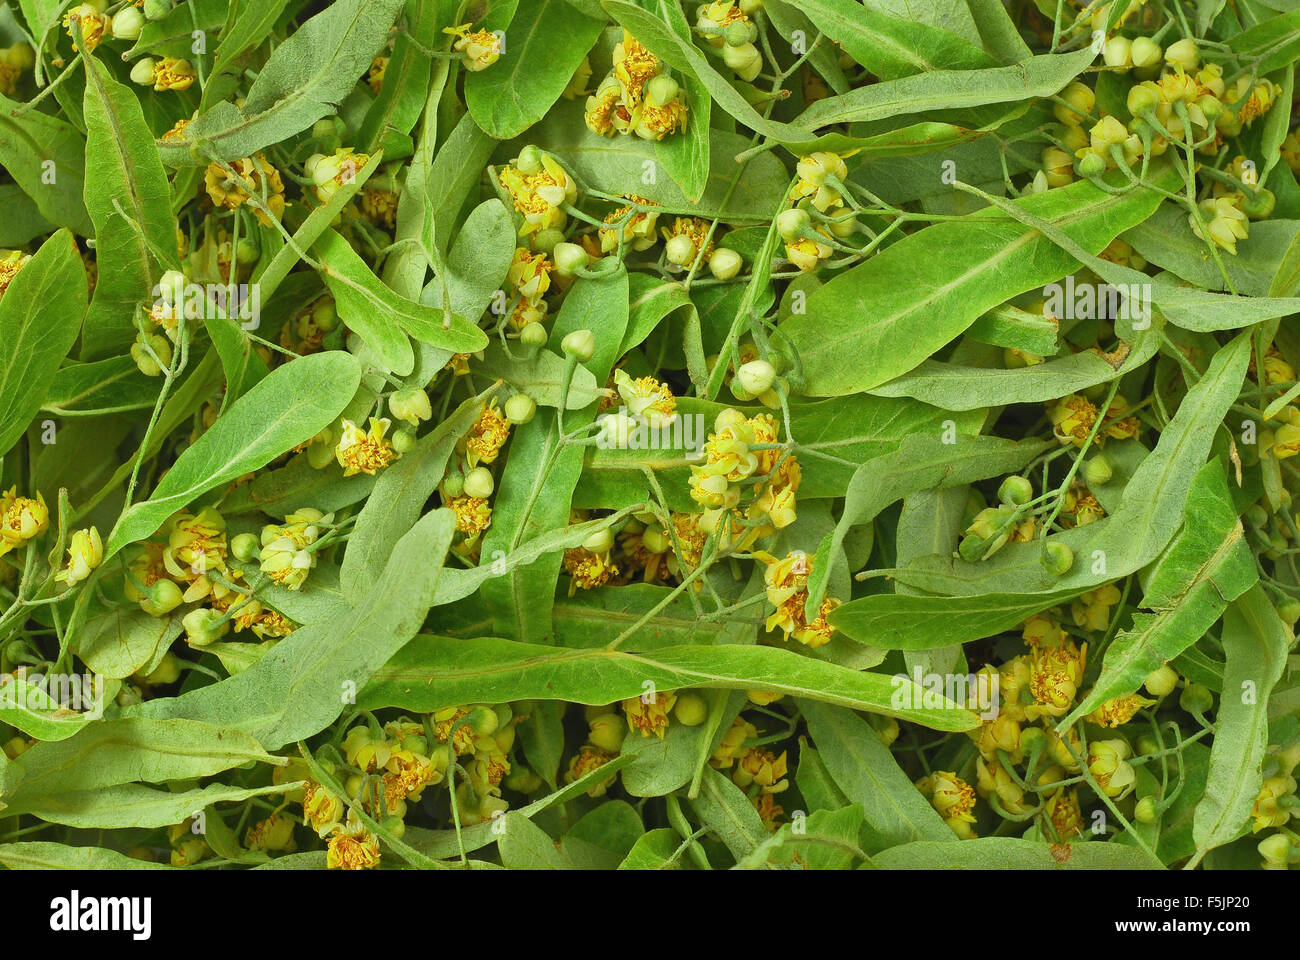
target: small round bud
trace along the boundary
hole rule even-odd
[[[128,6],[119,11],[113,18],[111,26],[113,37],[130,41],[138,40],[145,22],[144,14],[140,9],[133,6]]]
[[[679,86],[673,78],[667,75],[661,75],[652,79],[645,87],[645,100],[648,105],[655,108],[660,108],[676,99],[680,90]]]
[[[538,321],[527,325],[520,331],[519,336],[520,344],[530,351],[534,352],[545,346],[549,338],[548,332],[543,324]]]
[[[1291,842],[1285,834],[1279,832],[1271,835],[1266,838],[1257,845],[1257,850],[1265,862],[1265,866],[1285,867],[1291,855]]]
[[[206,646],[217,640],[229,630],[229,623],[220,612],[206,608],[198,608],[187,613],[182,621],[187,637],[187,641],[193,646]]]
[[[799,208],[793,208],[785,211],[778,215],[776,223],[778,232],[783,240],[788,243],[797,242],[810,225],[810,217],[806,210]]]
[[[537,406],[532,397],[523,393],[512,395],[506,402],[503,409],[508,421],[516,425],[526,424],[532,420],[535,414]]]
[[[514,162],[514,166],[523,174],[532,175],[539,173],[543,167],[542,161],[543,155],[541,151],[537,146],[530,144],[523,147]]]
[[[390,439],[391,444],[395,452],[401,455],[408,453],[414,448],[417,442],[417,437],[414,428],[408,425],[404,425],[393,433]]]
[[[185,295],[187,280],[183,273],[177,270],[166,270],[157,282],[161,297],[169,303],[174,305],[182,302]]]
[[[19,41],[7,48],[0,54],[0,58],[11,67],[19,71],[30,70],[34,65],[35,60],[33,48],[28,43]]]
[[[1186,711],[1195,715],[1207,713],[1213,707],[1213,694],[1210,689],[1202,685],[1189,682],[1182,692],[1179,699],[1179,706]]]
[[[1260,220],[1265,219],[1272,215],[1276,202],[1276,197],[1272,191],[1262,188],[1257,188],[1251,193],[1247,193],[1241,206],[1242,210],[1250,220]]]
[[[172,0],[145,0],[143,7],[144,16],[150,21],[159,20],[168,14],[172,8]]]
[[[1144,684],[1147,691],[1156,697],[1165,697],[1176,689],[1178,681],[1178,673],[1166,664],[1155,670],[1146,677]]]
[[[417,426],[420,422],[430,419],[432,415],[431,401],[424,390],[412,387],[398,390],[389,397],[389,408],[395,418],[405,421],[413,426]]]
[[[728,280],[736,277],[743,265],[743,259],[740,254],[733,250],[723,247],[718,247],[711,256],[708,263],[710,271],[715,278],[721,280]]]
[[[1117,35],[1106,40],[1103,50],[1103,59],[1107,65],[1113,67],[1126,68],[1131,65],[1131,41],[1124,37]]]
[[[1102,455],[1097,455],[1088,460],[1084,466],[1083,473],[1085,481],[1089,486],[1103,485],[1109,482],[1113,475],[1113,470],[1109,461]]]
[[[1096,103],[1096,96],[1093,90],[1082,82],[1074,81],[1058,94],[1063,103],[1053,104],[1053,111],[1057,120],[1067,126],[1078,126],[1084,123],[1092,112]]]
[[[511,771],[503,778],[502,783],[507,789],[524,794],[530,794],[543,787],[543,780],[537,773],[517,763],[512,763]]]
[[[259,551],[259,540],[257,536],[251,533],[242,533],[237,535],[230,540],[230,551],[239,561],[248,562],[257,558]]]
[[[1005,478],[998,490],[998,497],[1001,502],[1017,506],[1025,504],[1033,498],[1033,484],[1025,476],[1013,475]]]
[[[556,228],[547,228],[537,232],[534,236],[533,242],[536,250],[543,253],[551,254],[559,244],[564,243],[564,235],[562,231]]]
[[[163,616],[175,609],[183,601],[183,596],[177,584],[170,580],[158,580],[144,592],[143,596],[139,602],[140,608],[153,617]]]
[[[1157,806],[1153,797],[1148,796],[1139,800],[1135,806],[1134,816],[1139,822],[1145,824],[1151,824],[1155,823],[1159,815]]]
[[[154,82],[156,62],[152,57],[144,57],[134,63],[130,71],[130,79],[134,84],[142,86],[152,86]]]
[[[734,408],[728,407],[719,413],[715,419],[714,430],[717,433],[721,433],[730,428],[738,427],[745,423],[748,418],[740,411]]]
[[[1045,545],[1041,558],[1041,562],[1045,570],[1053,576],[1063,576],[1071,567],[1073,563],[1073,552],[1066,544],[1050,539]]]
[[[1300,600],[1291,598],[1278,605],[1277,610],[1280,617],[1290,626],[1294,627],[1298,620],[1300,622]]]
[[[464,475],[458,472],[450,472],[443,480],[440,486],[440,490],[445,498],[455,498],[461,496],[464,491]]]
[[[1140,36],[1133,40],[1131,46],[1131,60],[1135,67],[1142,68],[1154,66],[1160,62],[1162,57],[1162,50],[1159,44],[1148,37]]]
[[[671,546],[671,542],[663,527],[655,525],[646,528],[642,534],[642,544],[650,553],[661,554],[667,551]]]
[[[1198,46],[1193,38],[1183,38],[1173,43],[1165,50],[1164,57],[1165,61],[1172,66],[1181,67],[1186,73],[1196,69],[1200,62],[1200,56]]]
[[[580,362],[585,363],[592,358],[595,348],[595,338],[591,330],[585,329],[571,332],[562,339],[561,346],[562,352],[568,357],[576,358]],[[533,324],[529,327],[537,325]]]
[[[773,366],[769,362],[760,359],[743,364],[736,373],[736,379],[744,390],[752,395],[757,395],[767,391],[775,380],[776,372]]]
[[[169,651],[154,670],[141,679],[147,685],[166,685],[176,682],[181,673],[182,661]]]
[[[704,722],[708,715],[708,706],[703,697],[693,693],[683,693],[678,696],[674,708],[674,717],[682,724],[686,726],[696,726]]]
[[[500,725],[499,719],[495,710],[488,706],[479,705],[471,709],[466,718],[466,723],[474,733],[480,736],[490,736],[495,733]]]
[[[476,467],[466,474],[464,479],[463,490],[466,495],[478,498],[486,498],[491,496],[495,488],[494,478],[489,470],[484,467]]]
[[[743,80],[747,82],[752,81],[758,74],[762,67],[762,56],[752,42],[747,42],[737,46],[724,45],[722,52],[724,62],[731,69]]]
[[[581,544],[582,548],[594,554],[605,554],[614,544],[614,535],[608,528],[593,532]]]
[[[1139,756],[1150,756],[1160,752],[1160,746],[1155,737],[1150,734],[1143,734],[1138,739],[1136,746],[1136,751]]]
[[[562,242],[555,245],[552,254],[556,269],[560,276],[567,277],[572,276],[590,262],[590,256],[587,251],[577,244],[566,242]]]
[[[1126,104],[1128,110],[1134,117],[1141,117],[1156,109],[1160,101],[1159,90],[1146,84],[1137,84],[1132,87],[1127,95]]]
[[[665,243],[665,257],[669,262],[679,266],[686,267],[691,265],[695,259],[697,252],[697,248],[694,242],[688,236],[678,234],[672,237]]]
[[[750,24],[743,21],[736,20],[726,26],[723,31],[724,42],[730,47],[740,47],[751,42],[756,36],[756,31],[751,33]]]
[[[236,247],[235,255],[237,263],[245,266],[255,262],[258,258],[259,252],[257,245],[251,240],[245,237],[241,237]]]
[[[1106,169],[1106,161],[1098,154],[1090,152],[1079,160],[1078,167],[1079,175],[1086,179],[1094,179],[1103,175]]]

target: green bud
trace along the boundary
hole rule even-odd
[[[1294,627],[1298,620],[1300,622],[1300,600],[1291,598],[1278,605],[1277,610],[1280,617],[1290,626]]]
[[[1256,848],[1268,865],[1279,866],[1284,866],[1290,858],[1291,848],[1290,839],[1283,833],[1274,833],[1259,843]]]
[[[330,297],[321,297],[312,306],[312,320],[319,329],[324,332],[331,332],[337,324],[337,313],[334,299]]]
[[[571,332],[564,337],[561,343],[561,349],[565,356],[575,358],[580,362],[584,363],[590,360],[594,353],[595,345],[595,338],[591,330],[584,329]],[[529,327],[538,325],[531,323]]]
[[[1149,756],[1160,752],[1160,747],[1158,742],[1155,737],[1150,734],[1143,734],[1138,739],[1136,746],[1136,752],[1142,756]]]
[[[672,237],[665,243],[665,257],[669,262],[682,267],[690,266],[694,261],[698,251],[694,242],[689,237],[680,234]]]
[[[1147,676],[1144,682],[1145,687],[1149,693],[1158,698],[1167,696],[1177,687],[1178,679],[1178,673],[1166,664],[1158,668]]]
[[[405,454],[410,452],[416,444],[417,440],[415,429],[410,426],[402,426],[391,435],[390,442],[395,452],[399,454]]]
[[[464,475],[458,472],[450,472],[443,480],[440,486],[440,490],[445,498],[455,498],[461,496],[464,491]]]
[[[759,359],[744,364],[737,370],[736,378],[744,390],[752,395],[758,395],[769,389],[774,381],[776,376],[775,368],[769,362]]]
[[[1089,152],[1078,161],[1078,174],[1085,179],[1095,179],[1104,174],[1106,169],[1106,161],[1098,154]]]
[[[647,104],[652,107],[658,108],[662,107],[676,99],[680,90],[679,86],[673,78],[667,75],[661,75],[652,79],[645,87],[645,99]]]
[[[1141,68],[1154,66],[1160,62],[1162,55],[1162,51],[1160,45],[1148,37],[1140,36],[1133,40],[1130,48],[1132,62],[1135,67]]]
[[[999,488],[998,493],[999,500],[1004,503],[1018,506],[1029,502],[1033,497],[1033,484],[1024,476],[1012,475],[1004,479]]]
[[[144,16],[151,21],[159,20],[167,15],[172,8],[172,0],[145,0],[143,7]]]
[[[487,468],[479,466],[473,469],[465,476],[463,486],[464,493],[469,496],[479,498],[486,498],[491,496],[495,488],[494,479],[491,472]]]
[[[1109,462],[1104,456],[1099,454],[1093,457],[1085,463],[1083,472],[1085,481],[1089,486],[1103,485],[1109,482],[1113,475],[1113,471]]]
[[[547,228],[537,232],[534,236],[534,246],[540,252],[552,254],[555,248],[564,242],[564,233],[557,228]]]
[[[1210,689],[1202,685],[1189,682],[1180,695],[1179,704],[1181,708],[1194,715],[1201,715],[1207,713],[1213,707],[1213,695]]]
[[[405,829],[405,824],[403,818],[396,816],[390,816],[380,821],[380,827],[394,838],[399,840],[403,837]]]
[[[503,409],[507,420],[513,424],[520,425],[530,422],[534,417],[537,407],[536,403],[530,395],[519,393],[510,397],[506,402]]]
[[[786,243],[795,243],[810,226],[810,217],[806,210],[796,207],[782,212],[778,216],[776,221],[778,233]]]
[[[258,537],[251,533],[242,533],[237,535],[230,540],[230,551],[239,561],[248,562],[258,557],[260,545]]]
[[[1263,188],[1258,188],[1252,194],[1247,194],[1241,208],[1250,220],[1260,220],[1265,219],[1272,215],[1276,202],[1275,194],[1271,191]]]
[[[647,527],[642,534],[642,544],[650,553],[661,554],[667,551],[671,546],[671,541],[663,527],[656,525]]]
[[[1040,561],[1049,574],[1056,576],[1063,576],[1071,567],[1073,563],[1073,552],[1066,544],[1051,539],[1045,545]]]
[[[487,706],[475,706],[466,717],[466,722],[476,735],[489,736],[495,733],[499,726],[499,719],[495,710]]]
[[[709,260],[709,269],[715,278],[721,280],[728,280],[734,278],[739,272],[743,264],[743,259],[740,254],[733,250],[723,247],[719,247],[714,251]]]
[[[1181,67],[1186,73],[1196,69],[1200,62],[1200,54],[1195,40],[1191,38],[1183,38],[1173,43],[1165,51],[1164,60],[1172,66]]]
[[[1150,87],[1140,84],[1132,86],[1127,96],[1126,105],[1130,113],[1136,117],[1140,117],[1154,110],[1160,102],[1159,93]]]
[[[1135,806],[1134,815],[1138,822],[1145,824],[1151,824],[1155,823],[1159,815],[1158,809],[1154,798],[1148,796],[1139,800]]]
[[[522,173],[529,175],[539,173],[542,169],[542,160],[543,154],[537,146],[530,144],[523,147],[514,162],[514,166]]]
[[[564,277],[572,276],[590,262],[590,255],[579,245],[567,242],[555,244],[552,253],[557,273]]]
[[[613,547],[614,537],[609,527],[592,533],[582,542],[581,546],[588,551],[595,554],[603,554]]]
[[[151,686],[158,685],[167,685],[175,682],[180,676],[183,661],[172,653],[168,652],[153,671],[143,678],[144,683]]]
[[[140,9],[133,6],[128,6],[119,11],[112,19],[112,33],[115,38],[130,41],[139,39],[145,20],[144,14]]]
[[[704,698],[695,693],[684,693],[678,695],[674,708],[674,717],[683,725],[692,727],[703,723],[709,714],[708,706]]]
[[[199,647],[208,645],[218,639],[228,631],[229,624],[218,611],[206,608],[198,608],[186,614],[182,621],[187,637],[187,641],[193,646]]]

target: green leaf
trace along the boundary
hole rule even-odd
[[[20,104],[0,94],[0,163],[14,180],[20,190],[52,224],[68,228],[83,236],[91,236],[94,229],[83,198],[85,161],[85,139],[73,124],[37,110],[29,110],[20,116],[13,116]]]
[[[73,643],[73,649],[91,670],[106,677],[120,679],[131,676],[151,661],[160,646],[165,649],[181,632],[181,617],[153,617],[135,605],[112,609],[100,615],[88,619],[83,630]]]
[[[564,0],[525,0],[505,29],[504,48],[499,60],[487,69],[467,74],[465,82],[465,103],[470,113],[485,132],[500,140],[507,140],[519,135],[542,118],[559,97],[601,32],[604,23],[584,15]],[[483,28],[491,30],[499,27],[493,10]]]
[[[315,734],[341,715],[351,692],[358,689],[417,633],[434,599],[434,592],[455,527],[454,513],[441,508],[424,516],[396,544],[378,588],[335,618],[301,627],[281,641],[250,668],[219,683],[187,692],[176,698],[157,698],[123,712],[128,715],[155,718],[187,718],[249,732],[268,750]]]
[[[390,706],[421,712],[478,700],[492,702],[527,699],[558,699],[587,704],[604,704],[641,695],[647,680],[663,691],[692,687],[766,691],[906,719],[939,730],[967,730],[979,725],[976,715],[946,700],[936,708],[894,706],[908,699],[896,695],[902,686],[896,678],[882,674],[856,671],[781,648],[735,644],[667,646],[643,654],[604,649],[573,650],[487,637],[465,640],[421,635],[375,673],[373,680],[359,695],[358,704],[368,709]]]
[[[1195,477],[1188,492],[1184,527],[1146,578],[1142,606],[1150,613],[1135,613],[1132,629],[1119,632],[1107,649],[1102,671],[1093,689],[1059,726],[1066,728],[1110,698],[1136,692],[1148,675],[1199,640],[1229,605],[1258,580],[1257,570],[1229,491],[1222,464],[1216,460],[1206,465]]]
[[[1032,229],[980,213],[966,219],[935,224],[890,245],[862,264],[837,276],[807,298],[806,313],[789,317],[781,325],[802,360],[809,395],[840,395],[877,387],[914,368],[969,327],[980,316],[1018,294],[1057,280],[1075,269],[1074,258]],[[1085,181],[1013,203],[1051,221],[1093,253],[1101,250],[1121,231],[1144,220],[1158,206],[1158,197],[1144,190],[1121,196],[1107,194]]]
[[[1010,837],[982,837],[969,840],[949,840],[941,842],[915,842],[902,844],[876,854],[872,859],[881,869],[923,870],[1160,870],[1164,866],[1139,849],[1119,843],[1088,842],[1069,844],[1051,844]]]
[[[1267,710],[1269,695],[1285,668],[1291,637],[1262,587],[1257,585],[1242,595],[1225,611],[1222,638],[1226,659],[1222,693],[1209,760],[1209,769],[1204,796],[1195,807],[1193,833],[1198,861],[1206,852],[1242,836],[1262,783],[1262,765],[1269,732]]]
[[[79,334],[86,309],[87,292],[85,270],[70,232],[59,230],[14,276],[0,300],[0,455],[8,452],[23,434],[45,400],[60,365]]]
[[[214,784],[198,789],[170,792],[137,784],[120,784],[98,790],[81,790],[37,797],[10,812],[28,814],[48,822],[80,828],[122,829],[129,828],[153,829],[178,824],[214,803],[243,801],[253,797],[280,794],[295,788],[295,783],[248,788]]]
[[[753,852],[756,847],[768,838],[768,833],[756,809],[741,790],[724,775],[707,766],[703,773],[699,795],[689,801],[691,807],[706,828],[719,838],[737,860]]]
[[[125,510],[105,542],[104,561],[130,542],[149,536],[172,514],[206,491],[266,465],[271,459],[298,444],[307,441],[336,418],[355,393],[360,380],[360,364],[349,354],[335,351],[304,357],[279,367],[230,406],[205,433],[182,453],[148,499]]]
[[[502,827],[497,842],[502,862],[508,869],[525,870],[562,870],[573,869],[571,865],[558,849],[554,841],[542,830],[525,817],[515,812],[509,812],[504,815]]]
[[[168,870],[175,869],[168,865],[134,858],[107,848],[86,846],[76,846],[46,841],[22,841],[0,844],[0,862],[11,870],[33,869],[46,870],[113,870]]]
[[[183,138],[159,144],[167,164],[177,166],[208,162],[204,152],[228,161],[248,156],[271,144],[288,138],[332,113],[367,69],[383,45],[403,6],[405,0],[336,0],[281,43],[263,67],[240,107],[228,101],[217,104],[186,127]],[[199,145],[199,157],[191,155],[191,147]]]

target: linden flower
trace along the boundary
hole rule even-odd
[[[76,36],[73,25],[79,24],[82,38],[87,53],[91,52],[99,45],[110,22],[108,17],[100,13],[91,4],[81,4],[65,13],[62,22],[67,31],[67,35],[75,40]],[[78,45],[74,42],[73,51],[79,50]]]
[[[16,496],[16,486],[0,496],[0,556],[45,532],[48,527],[48,510],[41,493],[34,499]]]
[[[293,837],[294,821],[288,817],[277,813],[260,821],[247,831],[245,837],[245,846],[251,850],[291,852],[297,848]]]
[[[621,229],[615,228],[598,230],[602,254],[616,251],[620,240],[634,251],[643,251],[653,246],[656,241],[656,227],[658,215],[655,211],[639,210],[630,205],[619,208],[608,215],[603,222],[610,224],[622,223]],[[635,195],[627,195],[626,199],[639,206],[656,206],[651,200]]]
[[[1078,802],[1077,789],[1071,790],[1067,795],[1065,787],[1061,787],[1046,801],[1044,813],[1050,822],[1055,835],[1063,842],[1083,833],[1083,818]]]
[[[810,647],[819,647],[829,642],[835,630],[827,621],[827,615],[841,603],[834,598],[826,597],[820,605],[817,617],[810,623],[806,621],[805,607],[808,597],[807,583],[811,568],[810,560],[802,553],[794,551],[779,561],[769,557],[762,557],[768,564],[765,574],[766,597],[775,609],[765,622],[768,632],[778,627],[787,635]]]
[[[531,254],[526,248],[519,247],[516,251],[507,275],[507,282],[513,290],[530,303],[537,304],[550,288],[550,272],[555,269],[544,253]]]
[[[1248,218],[1241,208],[1242,199],[1238,193],[1228,197],[1208,198],[1199,204],[1202,217],[1206,222],[1204,233],[1194,216],[1189,215],[1189,221],[1195,234],[1203,240],[1207,239],[1217,246],[1233,255],[1237,254],[1236,241],[1248,238]]]
[[[369,419],[369,432],[364,432],[351,420],[343,420],[341,435],[335,448],[335,455],[338,462],[344,469],[344,476],[352,476],[358,473],[372,475],[389,464],[397,455],[385,436],[391,424],[389,418],[373,418]]]
[[[284,186],[280,175],[261,152],[254,157],[236,160],[229,165],[237,176],[230,177],[218,163],[209,164],[205,174],[205,184],[208,194],[214,205],[233,210],[244,204],[251,196],[258,196],[276,220],[281,218],[285,207]],[[269,227],[272,221],[262,209],[255,209],[259,223]]]
[[[564,550],[562,565],[565,572],[571,575],[570,596],[574,595],[577,589],[590,589],[605,585],[618,575],[619,567],[610,557],[608,552],[598,554],[581,547]]]
[[[976,822],[972,811],[976,802],[975,789],[951,772],[937,771],[915,783],[917,788],[930,797],[931,805],[960,839],[969,839],[975,836],[970,824]]]
[[[1128,723],[1139,710],[1155,704],[1156,700],[1149,700],[1134,693],[1108,699],[1090,715],[1089,719],[1101,726],[1111,728],[1117,727]]]
[[[495,461],[510,432],[510,422],[498,408],[494,398],[483,410],[463,440],[463,450],[458,444],[458,448],[465,456],[471,469],[482,463],[491,464]]]
[[[634,91],[634,97],[639,102],[644,85],[660,73],[661,69],[658,59],[625,28],[622,40],[615,46],[612,58],[615,77],[631,91]]]
[[[501,52],[501,37],[497,34],[482,30],[470,32],[472,24],[468,23],[454,27],[443,28],[443,32],[458,38],[453,45],[453,49],[462,55],[465,68],[472,72],[480,72],[493,64],[499,59]]]
[[[57,580],[70,586],[86,579],[92,570],[101,564],[103,556],[102,542],[96,527],[92,526],[90,528],[76,531],[72,536],[68,551],[67,566],[56,575]]]
[[[976,761],[977,776],[976,789],[979,794],[992,802],[991,795],[995,795],[1002,810],[1014,816],[1025,813],[1029,808],[1024,803],[1024,790],[1012,778],[1010,774],[998,760],[981,758]]]
[[[167,545],[161,557],[166,572],[176,580],[193,584],[196,594],[187,591],[186,601],[191,602],[207,595],[211,588],[205,575],[210,571],[223,572],[227,569],[226,559],[228,552],[224,518],[211,506],[200,509],[197,515],[182,511],[173,516],[167,528]]]
[[[1064,444],[1072,444],[1077,447],[1082,447],[1091,431],[1097,415],[1096,407],[1086,398],[1078,394],[1071,394],[1057,401],[1048,411],[1049,420],[1053,423],[1053,431],[1058,441]]]
[[[326,865],[330,869],[343,869],[348,870],[369,869],[378,865],[380,861],[380,851],[378,839],[356,819],[351,814],[347,825],[338,827],[328,841]]]
[[[1032,648],[1047,648],[1060,646],[1067,641],[1068,636],[1057,620],[1042,614],[1035,614],[1026,620],[1022,626],[1022,636],[1026,644]]]
[[[352,147],[343,147],[329,155],[315,154],[308,158],[304,165],[304,172],[311,178],[317,198],[322,204],[328,203],[337,193],[344,184],[354,184],[360,171],[370,162],[370,155],[355,153]]]
[[[627,132],[630,126],[630,113],[622,102],[623,86],[615,77],[610,76],[605,78],[594,93],[587,98],[584,115],[585,124],[593,132],[602,136],[611,136],[617,132]]]
[[[562,205],[571,204],[577,200],[577,185],[558,162],[553,157],[534,148],[527,148],[514,161],[499,172],[497,180],[510,196],[513,206],[525,219],[519,235],[524,236],[546,229],[561,228],[568,219]]]
[[[842,197],[837,187],[826,182],[829,176],[842,184],[848,176],[848,168],[839,154],[820,151],[800,158],[796,167],[799,178],[794,187],[795,197],[811,197],[813,205],[816,209],[823,212],[841,203]]]
[[[285,525],[265,525],[261,532],[260,569],[276,583],[291,590],[300,590],[309,572],[316,564],[316,553],[310,548],[320,536],[316,521],[332,522],[333,514],[326,516],[317,510],[306,508],[287,516]]]
[[[703,261],[707,261],[715,249],[715,244],[710,235],[710,222],[699,217],[676,217],[671,228],[662,228],[661,233],[667,243],[672,244],[675,238],[682,237],[690,244],[690,255],[679,258],[676,262],[684,266],[695,262],[697,258]],[[684,247],[686,243],[678,243]]]
[[[661,740],[669,724],[669,715],[678,698],[674,692],[658,692],[642,696],[629,698],[620,702],[630,731],[639,731],[644,738],[655,734]]]
[[[391,230],[395,226],[399,197],[398,193],[389,189],[365,187],[360,191],[358,202],[362,213],[372,222]]]
[[[1103,631],[1108,628],[1110,616],[1110,608],[1119,602],[1121,594],[1118,588],[1112,583],[1095,589],[1082,595],[1071,603],[1071,613],[1076,625],[1092,631]]]
[[[197,73],[188,60],[169,57],[162,57],[155,64],[153,80],[155,91],[178,90],[187,90],[197,77]]]
[[[788,788],[789,782],[785,778],[787,771],[787,754],[783,750],[779,756],[770,751],[758,748],[750,748],[741,757],[732,774],[733,783],[745,790],[752,784],[757,784],[763,794],[773,794],[782,792]]]
[[[1036,650],[1031,658],[1029,688],[1036,702],[1025,711],[1030,720],[1043,716],[1059,717],[1065,714],[1073,702],[1083,675],[1086,659],[1087,643],[1081,648],[1068,641],[1061,646]]]
[[[446,500],[444,504],[456,514],[456,529],[472,539],[487,529],[491,522],[492,511],[487,499],[464,495]]]
[[[470,713],[470,708],[466,706],[454,706],[435,710],[433,714],[435,741],[445,745],[450,737],[455,753],[459,756],[472,751],[474,742],[474,731],[468,723],[456,724]]]
[[[305,789],[302,803],[304,820],[322,837],[329,833],[340,822],[344,808],[343,801],[329,792],[320,784],[310,781]]]
[[[1285,826],[1291,816],[1291,808],[1280,803],[1282,799],[1295,793],[1297,787],[1296,780],[1289,775],[1265,778],[1252,809],[1253,824],[1252,832],[1256,833],[1265,828]]]
[[[566,783],[572,783],[584,777],[603,766],[613,759],[614,755],[594,745],[583,745],[570,761],[564,779]],[[610,776],[608,779],[598,782],[587,791],[588,797],[597,798],[603,796],[611,785],[615,782],[616,776]]]
[[[1089,744],[1088,753],[1089,771],[1107,796],[1113,798],[1122,798],[1136,786],[1136,775],[1132,766],[1126,761],[1132,751],[1128,743],[1121,739],[1094,741]]]
[[[643,377],[633,380],[622,368],[614,373],[614,381],[619,394],[632,415],[645,417],[651,426],[658,426],[672,421],[675,416],[676,401],[670,389],[654,377]]]
[[[1063,498],[1062,515],[1072,519],[1072,524],[1063,524],[1063,526],[1074,525],[1080,526],[1089,524],[1105,517],[1106,512],[1094,495],[1082,484],[1072,484],[1070,489]]]
[[[710,765],[717,769],[729,769],[745,751],[744,745],[746,741],[757,739],[758,732],[756,727],[738,715],[709,760]]]
[[[792,454],[781,462],[772,478],[763,487],[761,492],[747,513],[747,519],[752,519],[766,515],[772,527],[778,530],[783,529],[793,523],[797,518],[795,496],[801,481],[801,466]]]
[[[811,237],[801,237],[795,241],[786,243],[786,258],[800,270],[806,273],[815,270],[821,261],[829,258],[834,251],[830,245]],[[829,239],[829,235],[820,226],[817,231]]]
[[[31,255],[24,255],[17,251],[11,251],[5,256],[0,258],[0,298],[20,269],[31,259]]]
[[[1275,348],[1269,348],[1264,358],[1263,365],[1266,382],[1270,385],[1275,385],[1283,383],[1290,383],[1296,381],[1296,373],[1294,369],[1280,354]]]

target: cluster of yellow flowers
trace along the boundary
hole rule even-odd
[[[844,204],[843,192],[849,171],[842,155],[821,151],[800,158],[797,164],[798,178],[791,192],[792,207],[779,215],[776,226],[785,244],[787,259],[802,271],[810,272],[833,253],[835,240],[848,238],[857,228],[856,220]],[[819,222],[814,227],[809,209],[815,212]]]
[[[479,72],[494,64],[500,57],[502,49],[502,39],[499,34],[480,29],[476,31],[471,30],[472,24],[468,23],[449,28],[444,28],[443,32],[456,38],[453,43],[453,50],[462,55],[462,63],[469,72]],[[383,70],[378,74],[382,80]]]
[[[705,508],[700,520],[700,528],[708,532],[720,531],[725,539],[731,540],[739,513],[737,508],[747,487],[755,496],[742,517],[751,528],[740,541],[741,550],[758,538],[789,526],[797,518],[795,497],[801,480],[801,467],[795,456],[782,450],[778,441],[779,429],[775,419],[765,412],[750,418],[732,407],[719,413],[704,449],[704,463],[691,466],[690,489],[692,499]]]
[[[765,554],[758,555],[768,564],[765,571],[765,590],[767,599],[775,611],[767,618],[766,630],[780,629],[787,637],[792,637],[804,645],[815,648],[829,643],[836,629],[827,622],[828,616],[840,603],[836,598],[825,597],[820,604],[817,615],[810,623],[807,619],[806,606],[809,598],[808,579],[812,570],[812,561],[802,552],[793,552],[780,560]]]
[[[754,42],[758,37],[758,29],[749,16],[761,5],[761,0],[713,0],[697,8],[696,32],[703,37],[709,48],[721,56],[725,64],[742,80],[749,82],[757,77],[762,67],[762,56]]]
[[[1296,844],[1282,829],[1297,816],[1293,811],[1300,806],[1295,770],[1300,764],[1300,740],[1285,748],[1270,746],[1264,762],[1264,780],[1252,810],[1253,821],[1252,832],[1257,834],[1262,830],[1273,828],[1278,829],[1258,844],[1258,850],[1263,858],[1262,868],[1278,870],[1288,869],[1290,863],[1300,860],[1300,844]]]
[[[205,171],[205,184],[208,195],[214,205],[233,211],[256,196],[255,213],[259,222],[270,227],[272,219],[280,220],[285,208],[284,185],[279,172],[261,152],[252,157],[239,159],[230,164],[230,173],[221,164],[211,163]]]
[[[665,72],[662,63],[625,29],[622,40],[613,48],[613,68],[586,102],[585,121],[589,129],[602,136],[634,133],[643,139],[659,141],[675,130],[684,129],[687,119],[687,106],[682,100],[678,83]]]

